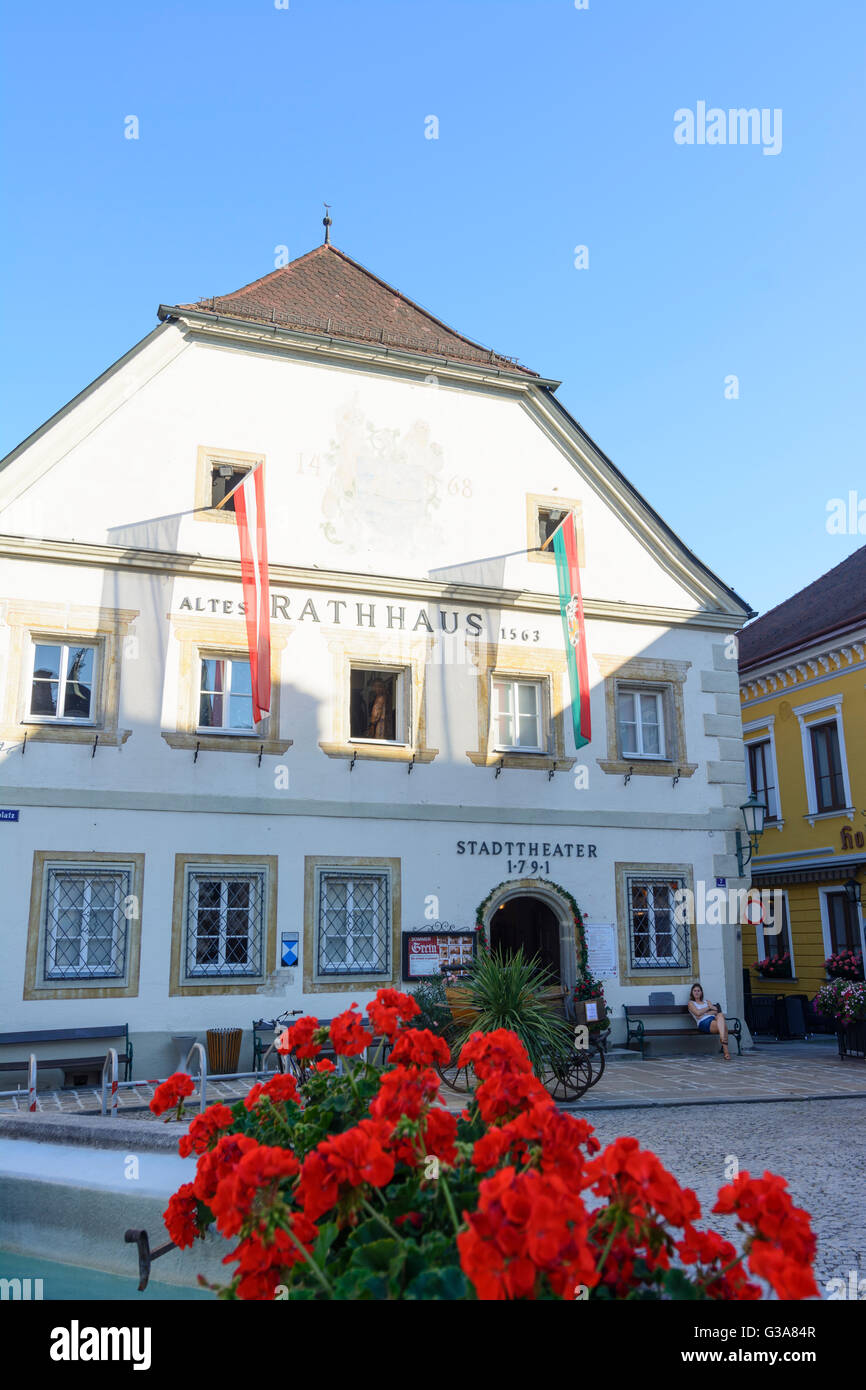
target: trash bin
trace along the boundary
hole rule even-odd
[[[238,1071],[240,1051],[243,1032],[242,1028],[218,1028],[207,1030],[208,1069],[211,1074],[232,1074]]]
[[[792,1038],[806,1038],[807,1030],[804,1003],[805,996],[789,995],[785,1001],[786,1024],[788,1036]]]

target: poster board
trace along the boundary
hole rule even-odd
[[[439,975],[443,967],[454,967],[467,964],[474,959],[477,952],[477,932],[471,928],[442,931],[421,930],[404,932],[402,938],[402,976],[404,980],[415,981]]]
[[[587,969],[597,980],[616,979],[618,972],[618,957],[616,927],[611,924],[593,924],[585,923],[584,927],[587,946]]]

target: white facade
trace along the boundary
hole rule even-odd
[[[136,1075],[163,1075],[175,1063],[170,1037],[298,1008],[326,1017],[402,976],[397,934],[439,921],[472,928],[479,904],[532,896],[548,904],[559,921],[561,978],[574,980],[575,952],[566,888],[590,923],[617,927],[616,976],[605,983],[619,1031],[623,1002],[645,1002],[651,988],[671,989],[683,1002],[694,977],[731,1012],[741,1012],[737,930],[697,925],[667,965],[636,966],[630,885],[646,880],[737,884],[731,837],[745,793],[735,657],[726,638],[743,624],[747,607],[696,561],[556,403],[549,384],[525,374],[175,310],[142,344],[14,453],[0,471],[1,806],[20,813],[0,825],[3,895],[0,1030],[128,1023],[136,1044]],[[199,728],[201,660],[245,660],[237,527],[209,510],[212,469],[222,460],[241,468],[265,459],[276,701],[266,727],[248,734]],[[536,509],[557,501],[581,505],[593,730],[592,744],[575,754],[554,563],[537,555]],[[255,971],[213,973],[232,951],[224,936],[208,958],[189,937],[194,875],[205,900],[223,873],[262,894],[256,922],[243,888],[248,930],[260,932]],[[322,873],[331,868],[343,902],[353,866],[390,899],[368,908],[382,934],[372,956],[356,941],[357,974],[338,975],[322,965]],[[112,975],[84,975],[79,936],[77,975],[59,971],[49,938],[81,929],[88,873],[130,902],[114,922]],[[79,723],[33,718],[34,651],[93,648],[93,696]],[[394,737],[374,743],[351,736],[352,670],[393,674]],[[530,686],[539,751],[506,750],[491,723],[495,679]],[[640,691],[658,696],[658,754],[636,757],[618,743],[617,700]],[[280,966],[282,935],[299,935],[298,968]],[[78,927],[63,925],[58,882]]]

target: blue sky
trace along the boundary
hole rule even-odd
[[[866,535],[827,533],[827,502],[855,491],[866,507],[863,443],[864,297],[863,62],[866,16],[861,0],[655,0],[593,0],[581,11],[569,0],[314,0],[204,0],[131,6],[84,1],[78,6],[15,6],[4,18],[2,294],[3,342],[0,452],[4,454],[152,328],[158,305],[225,293],[272,269],[279,244],[297,256],[321,241],[322,199],[333,203],[334,243],[457,329],[563,382],[559,398],[697,554],[760,611],[774,605],[866,543]],[[782,109],[782,151],[766,156],[760,146],[675,144],[674,111],[706,106]],[[139,140],[123,138],[128,115],[139,117]],[[578,244],[589,248],[588,269],[573,266]],[[739,399],[725,399],[725,378],[739,380]],[[424,138],[429,115],[439,119],[439,139]]]

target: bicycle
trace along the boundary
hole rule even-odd
[[[302,1014],[303,1009],[288,1010],[271,1020],[261,1019],[253,1021],[253,1030],[273,1028],[275,1037],[261,1055],[259,1070],[266,1071],[273,1055],[276,1060],[275,1070],[281,1073],[291,1072],[299,1082],[304,1079],[302,1063],[292,1054],[284,1054],[276,1050],[276,1044],[285,1029],[290,1025],[293,1018]]]

